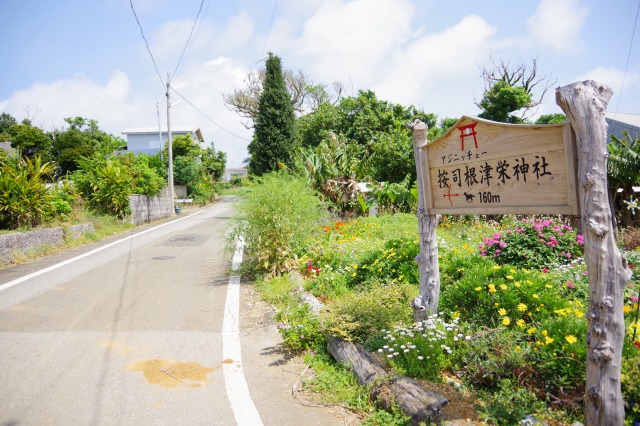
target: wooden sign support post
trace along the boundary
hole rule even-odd
[[[589,309],[586,315],[588,323],[587,346],[588,345],[585,405],[585,422],[586,426],[605,425],[623,425],[625,416],[620,382],[622,353],[624,342],[625,327],[623,309],[624,290],[631,276],[626,259],[620,254],[615,241],[607,192],[607,126],[605,120],[605,110],[612,93],[611,89],[592,81],[584,81],[558,88],[556,92],[556,101],[568,117],[577,139],[578,161],[578,188],[582,227],[584,234],[584,258],[586,262],[590,293]]]
[[[424,186],[426,181],[421,166],[421,158],[427,151],[422,149],[427,145],[428,126],[419,120],[415,120],[409,126],[413,133],[414,158],[416,159],[418,194],[418,204],[417,213],[420,237],[420,253],[416,259],[419,269],[420,295],[414,299],[411,304],[414,311],[414,318],[416,322],[423,321],[431,314],[437,313],[440,290],[440,277],[438,257],[438,249],[436,236],[437,216],[427,213],[427,201],[424,196],[425,192]]]

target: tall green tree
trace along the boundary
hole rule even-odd
[[[249,145],[248,150],[251,156],[249,163],[249,173],[259,176],[278,169],[280,163],[288,167],[293,166],[293,153],[296,145],[295,132],[295,119],[294,110],[283,75],[280,58],[270,52],[266,64],[266,72],[262,94],[260,95],[253,139]]]
[[[9,133],[10,126],[17,124],[17,120],[14,117],[7,113],[2,113],[0,116],[0,142],[5,141],[11,141],[11,137]]]
[[[51,136],[38,127],[32,126],[28,120],[24,120],[22,123],[13,125],[9,127],[8,132],[10,136],[11,146],[19,152],[21,156],[33,159],[38,155],[45,161],[49,161],[53,160],[51,153],[52,140]]]

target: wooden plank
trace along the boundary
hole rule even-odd
[[[425,196],[428,214],[578,214],[578,207],[575,180],[575,159],[569,123],[549,125],[517,125],[493,122],[464,116],[440,139],[421,148],[416,162],[422,167],[426,190]]]

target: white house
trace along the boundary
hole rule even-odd
[[[122,132],[123,137],[127,140],[127,148],[121,152],[125,153],[129,152],[134,153],[151,154],[155,154],[163,149],[168,140],[168,134],[166,128],[161,131],[157,128],[149,127],[141,127],[137,128],[129,128]],[[203,143],[204,139],[198,126],[177,126],[171,129],[172,137],[190,135],[194,142]]]

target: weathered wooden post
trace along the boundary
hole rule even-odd
[[[418,200],[417,213],[420,237],[420,252],[416,260],[419,268],[420,294],[412,301],[411,305],[414,311],[414,318],[416,322],[423,321],[430,315],[437,312],[440,292],[440,277],[436,234],[437,216],[427,214],[427,201],[425,197],[425,178],[422,169],[421,164],[427,151],[422,149],[427,145],[428,126],[419,120],[415,120],[409,126],[413,133],[413,146],[417,172]]]
[[[590,291],[589,309],[586,315],[588,323],[587,346],[588,345],[585,405],[585,422],[587,426],[602,425],[622,425],[624,421],[624,411],[620,380],[622,353],[625,329],[623,307],[624,290],[632,275],[626,261],[617,248],[612,227],[607,188],[607,126],[605,120],[605,110],[612,93],[610,88],[592,81],[584,81],[558,88],[556,92],[556,101],[568,117],[577,139],[579,198],[584,236],[584,256],[586,264]]]

